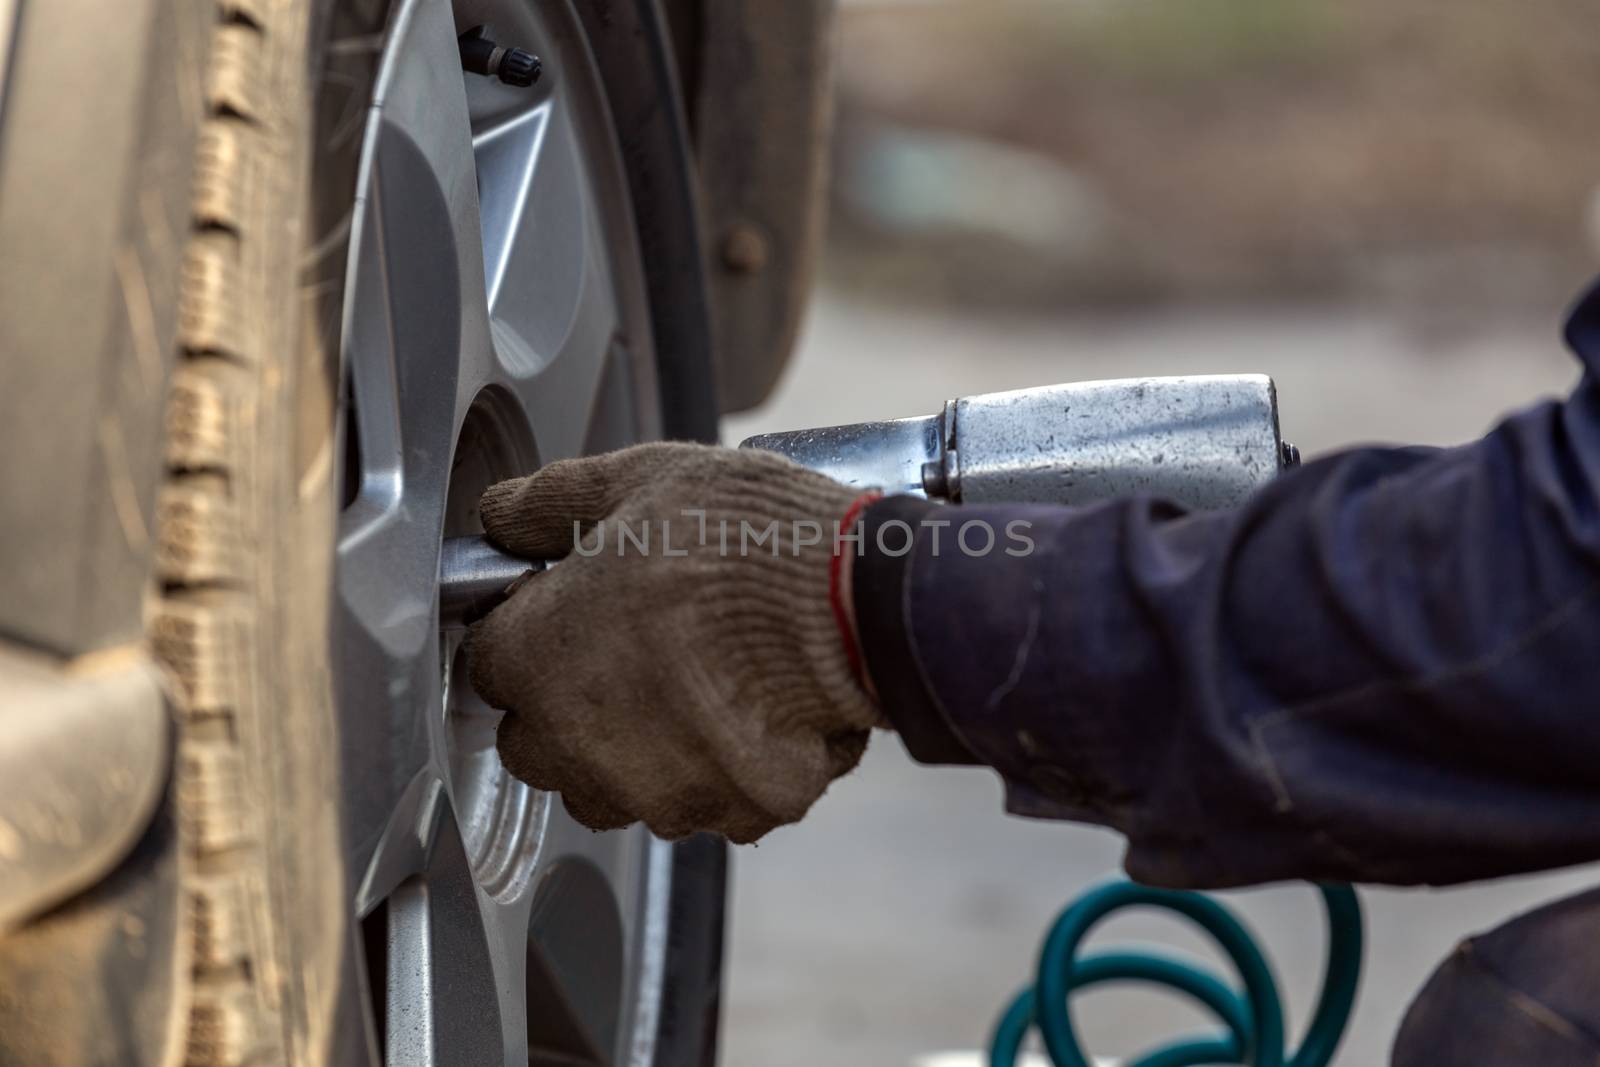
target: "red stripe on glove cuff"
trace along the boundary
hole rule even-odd
[[[835,621],[838,628],[852,675],[858,683],[865,689],[865,679],[860,648],[844,606],[841,587],[841,573],[843,556],[841,538],[836,534],[829,572],[829,599]],[[855,526],[865,508],[883,497],[883,493],[877,490],[869,490],[859,495],[850,505],[840,522],[838,534],[846,533]],[[854,546],[859,556],[860,544]]]

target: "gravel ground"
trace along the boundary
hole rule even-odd
[[[1117,870],[1122,845],[1113,834],[1091,828],[1024,821],[1002,815],[1000,784],[987,770],[917,768],[890,736],[879,736],[857,772],[836,784],[805,822],[736,852],[722,1062],[732,1067],[901,1067],[937,1051],[979,1048],[1000,1008],[1027,977],[1041,933],[1065,899]],[[726,421],[727,441],[766,430],[932,412],[948,396],[1061,381],[1163,373],[1265,371],[1278,380],[1285,433],[1309,454],[1357,441],[1456,442],[1480,433],[1499,413],[1570,386],[1576,366],[1559,347],[1559,304],[1526,321],[1418,323],[1373,310],[1206,311],[1095,319],[987,320],[879,307],[826,291],[815,304],[799,353],[775,399],[763,410]],[[1442,891],[1365,891],[1371,951],[1353,1029],[1337,1061],[1340,1067],[1381,1064],[1407,999],[1453,943],[1520,910],[1594,882],[1594,871],[1578,871]],[[1301,886],[1228,894],[1260,932],[1286,984],[1292,1019],[1303,1023],[1320,965],[1322,932],[1313,894]],[[1094,994],[1078,1012],[1096,1051],[1118,1056],[1194,1029],[1200,1018],[1186,1007],[1146,993]],[[1170,921],[1134,916],[1113,925],[1116,936],[1195,947],[1199,943]]]

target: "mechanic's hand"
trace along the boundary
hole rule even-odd
[[[509,771],[535,787],[561,792],[572,816],[593,829],[617,828],[641,820],[663,838],[711,830],[743,844],[802,816],[834,778],[856,766],[879,715],[857,678],[857,664],[834,613],[834,533],[860,494],[773,453],[660,442],[549,465],[532,475],[487,489],[479,506],[489,540],[518,555],[567,559],[529,581],[470,631],[467,646],[472,682],[481,696],[507,713],[499,728],[498,750]]]

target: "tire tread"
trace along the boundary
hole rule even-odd
[[[260,211],[262,202],[279,204],[304,176],[288,173],[302,129],[295,121],[273,121],[283,80],[305,70],[308,0],[217,0],[197,147],[189,230],[179,287],[178,354],[165,420],[166,481],[159,495],[156,576],[162,588],[150,615],[151,646],[172,676],[181,723],[175,795],[188,863],[183,885],[191,943],[189,1008],[183,1062],[191,1067],[231,1067],[290,1063],[281,992],[273,985],[276,921],[264,879],[271,875],[259,768],[252,739],[259,738],[255,652],[263,623],[251,588],[262,580],[251,530],[260,524],[253,448],[274,362],[258,350],[271,312],[262,272],[283,236]]]

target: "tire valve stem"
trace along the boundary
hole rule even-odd
[[[498,45],[484,36],[483,28],[479,27],[461,36],[458,41],[463,70],[481,75],[495,77],[505,84],[517,87],[530,87],[539,79],[543,65],[538,57],[523,49]]]

